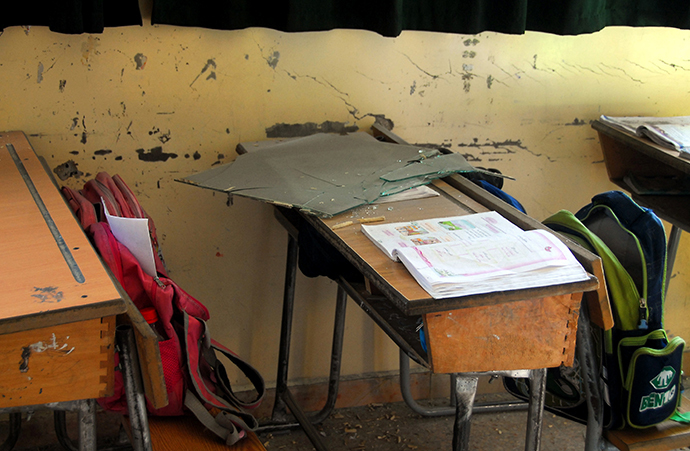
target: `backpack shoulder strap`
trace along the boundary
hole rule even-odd
[[[564,234],[595,253],[601,258],[604,269],[605,281],[609,294],[609,299],[613,302],[614,318],[617,328],[625,330],[637,330],[639,319],[639,311],[637,304],[639,297],[638,291],[633,281],[616,256],[602,240],[588,229],[577,217],[567,210],[561,210],[542,222],[553,230]]]

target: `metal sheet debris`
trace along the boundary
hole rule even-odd
[[[326,134],[322,133],[296,139],[240,144],[248,152],[238,156],[234,162],[182,178],[176,181],[230,194],[252,198],[279,205],[299,208],[306,212],[327,218],[359,206],[371,203],[382,197],[401,192],[414,187],[429,184],[432,180],[454,173],[477,172],[460,154],[445,154],[437,149],[381,142],[365,132],[342,135]]]

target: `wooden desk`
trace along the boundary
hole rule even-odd
[[[22,132],[0,133],[0,270],[0,398],[0,409],[75,401],[90,400],[85,416],[92,416],[95,408],[93,399],[111,394],[113,387],[115,329],[116,315],[126,312],[126,304],[62,197]],[[94,440],[91,445],[95,450],[95,423],[92,419],[88,431],[81,435],[83,441]]]
[[[667,261],[667,273],[671,275],[682,230],[690,231],[690,195],[638,195],[623,178],[629,174],[636,176],[690,178],[690,161],[680,157],[678,152],[661,147],[648,139],[618,130],[598,120],[593,122],[592,126],[598,133],[609,178],[612,182],[628,192],[637,203],[651,209],[662,219],[672,224],[668,242]],[[666,281],[666,290],[670,281],[669,276]]]
[[[458,404],[453,449],[466,449],[477,372],[532,370],[572,363],[580,303],[583,292],[592,292],[589,301],[602,327],[611,328],[612,320],[605,289],[593,275],[588,281],[533,289],[502,291],[486,294],[436,300],[420,287],[401,263],[392,261],[362,234],[358,224],[334,230],[333,226],[344,221],[366,218],[371,212],[371,206],[363,206],[326,220],[279,207],[275,215],[290,234],[278,375],[277,399],[273,419],[284,419],[282,410],[286,404],[318,448],[325,449],[318,443],[318,434],[310,430],[310,423],[295,404],[287,388],[286,379],[297,254],[297,236],[302,221],[309,224],[363,274],[365,283],[356,283],[340,278],[330,385],[337,393],[338,346],[342,346],[342,322],[345,294],[353,298],[397,344],[416,361],[436,372],[465,374],[456,385]],[[541,224],[495,198],[460,176],[452,176],[435,182],[432,186],[442,195],[420,201],[406,201],[390,204],[390,209],[382,208],[386,223],[436,217],[463,215],[494,209],[524,229],[545,228]],[[568,243],[590,274],[603,275],[599,258],[572,243]],[[530,425],[540,423],[543,400],[543,385],[534,390],[538,406],[530,412]],[[528,430],[527,449],[538,449],[540,428],[534,435]],[[429,353],[421,346],[417,326],[422,317]],[[238,154],[249,152],[255,145],[239,144]],[[378,131],[394,143],[395,136],[383,130]]]

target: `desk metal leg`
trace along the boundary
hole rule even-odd
[[[577,333],[577,355],[585,379],[584,384],[588,413],[586,429],[585,446],[585,451],[597,451],[601,449],[604,410],[602,394],[602,385],[599,373],[600,363],[597,359],[597,355],[592,338],[593,329],[590,322],[587,304],[583,302],[581,307]]]
[[[469,443],[471,420],[472,410],[477,388],[478,377],[474,376],[467,376],[460,374],[456,374],[454,379],[455,381],[455,409],[456,413],[454,425],[452,447],[453,451],[465,451],[469,450]]]
[[[545,398],[546,378],[547,370],[544,368],[530,371],[530,400],[528,414],[527,432],[525,446],[525,451],[537,451],[540,449],[543,418],[543,414]]]
[[[323,408],[313,416],[308,417],[296,403],[287,385],[289,356],[291,335],[298,250],[297,241],[293,236],[289,235],[285,285],[284,291],[283,308],[277,377],[276,396],[270,424],[259,426],[257,432],[266,432],[297,427],[301,426],[316,449],[320,451],[326,449],[321,440],[320,436],[313,425],[321,422],[326,419],[333,409],[337,398],[343,344],[347,294],[340,284],[338,288],[328,390],[327,400]],[[298,422],[293,422],[293,416]]]
[[[131,426],[132,444],[134,451],[151,451],[152,447],[148,421],[145,397],[133,329],[129,326],[118,326],[116,330],[124,382],[129,416]]]
[[[447,416],[455,414],[455,383],[456,375],[451,375],[451,397],[452,405],[446,406],[428,407],[420,405],[412,396],[410,388],[411,384],[410,379],[410,359],[404,351],[400,348],[399,352],[400,368],[400,386],[403,399],[410,408],[416,413],[422,416],[430,417]],[[473,406],[472,413],[504,412],[509,411],[524,410],[528,407],[528,403],[521,401],[509,401],[505,402],[474,404]]]
[[[79,451],[87,451],[96,450],[96,419],[95,417],[96,403],[95,399],[90,399],[78,401],[79,441]]]

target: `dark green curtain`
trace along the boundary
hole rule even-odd
[[[263,27],[289,32],[320,31],[338,28],[362,29],[393,37],[399,35],[402,30],[415,30],[467,34],[476,34],[486,30],[510,34],[521,34],[528,30],[563,35],[572,35],[595,32],[607,26],[660,26],[690,29],[690,1],[685,0],[379,0],[364,1],[360,0],[290,0],[262,2],[255,0],[154,0],[152,23],[231,30],[252,27]]]
[[[143,25],[138,0],[41,0],[25,1],[19,0],[7,5],[0,14],[0,31],[10,26],[48,26],[52,31],[69,34],[94,33],[102,33],[105,27],[112,27],[134,25]]]

